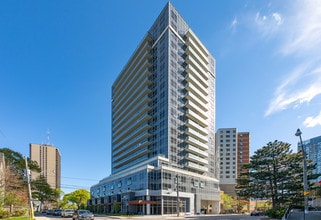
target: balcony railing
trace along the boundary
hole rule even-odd
[[[207,158],[208,157],[208,153],[205,151],[200,149],[188,144],[186,147],[186,151],[189,152],[193,153],[194,154],[202,156],[203,158]]]

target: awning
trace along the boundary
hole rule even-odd
[[[133,205],[137,205],[152,204],[157,204],[157,201],[143,200],[132,200],[134,201],[130,201],[127,203]]]

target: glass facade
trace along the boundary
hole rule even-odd
[[[178,206],[180,212],[198,212],[205,210],[215,213],[219,213],[219,192],[217,166],[217,150],[215,146],[215,59],[196,36],[181,16],[169,2],[155,21],[114,83],[112,89],[112,175],[91,188],[91,202],[93,206],[99,205],[97,198],[107,197],[103,204],[113,204],[117,201],[121,206],[120,212],[142,212],[146,214],[176,214]],[[178,204],[174,180],[177,175],[180,180],[178,191],[180,195]],[[104,211],[110,212],[113,208],[104,206]]]
[[[138,213],[164,215],[177,213],[177,204],[179,204],[179,212],[188,213],[194,213],[206,210],[207,213],[219,213],[219,182],[211,178],[173,167],[167,158],[157,157],[135,166],[122,173],[115,174],[102,180],[97,184],[91,187],[91,197],[90,204],[96,212],[111,213],[116,212],[113,208],[113,204],[120,204],[119,212],[124,213]]]
[[[313,138],[303,141],[303,145],[305,149],[307,155],[307,159],[312,160],[313,163],[316,163],[316,169],[312,172],[317,173],[321,173],[321,136],[319,136],[314,138]],[[302,150],[300,143],[298,143],[298,151]],[[321,177],[319,177],[319,178],[315,180],[315,182],[319,182],[321,179]]]

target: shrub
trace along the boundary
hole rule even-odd
[[[2,209],[0,209],[0,218],[9,218],[10,216],[10,212]]]
[[[16,210],[13,212],[13,216],[24,216],[26,214],[27,210],[23,209],[18,209],[20,210]]]
[[[283,216],[285,212],[285,209],[283,208],[276,208],[274,209],[270,209],[265,212],[265,213],[268,217],[273,218],[281,219]]]

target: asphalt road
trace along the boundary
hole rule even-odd
[[[185,217],[181,216],[180,217],[174,216],[132,216],[128,217],[122,216],[123,217],[117,216],[95,216],[95,220],[109,220],[113,219],[113,220],[117,219],[126,220],[164,220],[162,219],[170,220],[175,219],[179,220],[183,219],[198,220],[261,220],[266,219],[266,217],[258,216],[260,217],[255,216],[243,215],[203,215],[199,216],[189,216]],[[60,217],[56,216],[36,215],[36,220],[48,220],[63,219]],[[65,218],[66,220],[70,220],[72,218]]]

